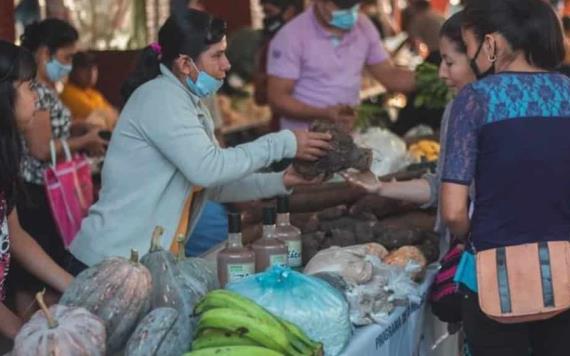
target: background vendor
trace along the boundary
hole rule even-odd
[[[73,58],[73,66],[68,79],[61,94],[61,100],[67,106],[71,112],[73,120],[82,120],[99,127],[110,130],[115,126],[118,115],[117,111],[95,87],[98,79],[98,69],[95,56],[87,52],[77,52]]]
[[[366,15],[359,13],[360,0],[315,0],[312,6],[285,26],[272,40],[268,57],[268,98],[273,110],[281,116],[280,124],[282,129],[306,129],[314,119],[322,119],[337,122],[351,128],[356,118],[355,111],[348,106],[358,105],[363,70],[366,69],[389,90],[407,92],[415,88],[415,78],[413,72],[395,66],[383,46],[378,31]]]

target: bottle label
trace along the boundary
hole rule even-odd
[[[233,282],[238,281],[247,277],[255,273],[255,263],[245,263],[243,264],[227,264],[228,274],[228,282]]]
[[[288,256],[286,255],[271,255],[269,259],[270,265],[270,266],[277,265],[282,267],[286,267],[287,265]]]
[[[301,267],[302,265],[302,244],[300,240],[293,240],[291,241],[286,241],[288,248],[288,262],[289,266],[294,268],[297,267]]]

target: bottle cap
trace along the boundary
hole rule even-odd
[[[278,214],[282,214],[289,213],[289,197],[287,196],[279,196],[277,199],[277,212]]]
[[[263,208],[263,225],[275,225],[276,215],[276,211],[275,207],[271,206],[269,206]]]
[[[229,233],[241,233],[241,214],[236,212],[230,212],[228,215],[228,227]]]

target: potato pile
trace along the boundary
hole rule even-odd
[[[425,160],[429,162],[438,160],[440,151],[440,144],[435,141],[429,140],[421,140],[416,143],[411,145],[408,151],[411,156],[418,161],[421,161]]]

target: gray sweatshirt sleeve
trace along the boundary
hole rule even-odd
[[[428,182],[430,190],[430,196],[429,201],[419,207],[423,208],[421,209],[426,209],[436,207],[438,204],[438,200],[440,184],[440,179],[438,179],[437,175],[432,173],[427,173],[422,178]]]
[[[430,198],[428,202],[420,207],[422,208],[430,208],[437,207],[438,205],[441,183],[441,178],[446,154],[445,150],[447,139],[447,131],[450,118],[451,108],[451,102],[446,107],[446,108],[442,117],[440,135],[440,155],[436,169],[436,173],[429,173],[421,177],[426,180],[430,187]]]
[[[209,187],[224,185],[243,178],[272,163],[287,158],[293,158],[297,149],[296,139],[293,132],[286,130],[276,133],[266,135],[252,142],[230,148],[221,149],[208,134],[202,120],[200,112],[183,92],[172,94],[172,91],[165,90],[160,93],[156,93],[147,100],[140,100],[139,113],[142,117],[137,121],[143,136],[149,141],[194,185]]]
[[[223,186],[210,189],[209,198],[219,202],[235,202],[252,200],[290,194],[283,183],[283,172],[279,173],[263,173],[253,174],[235,182],[230,183]]]

